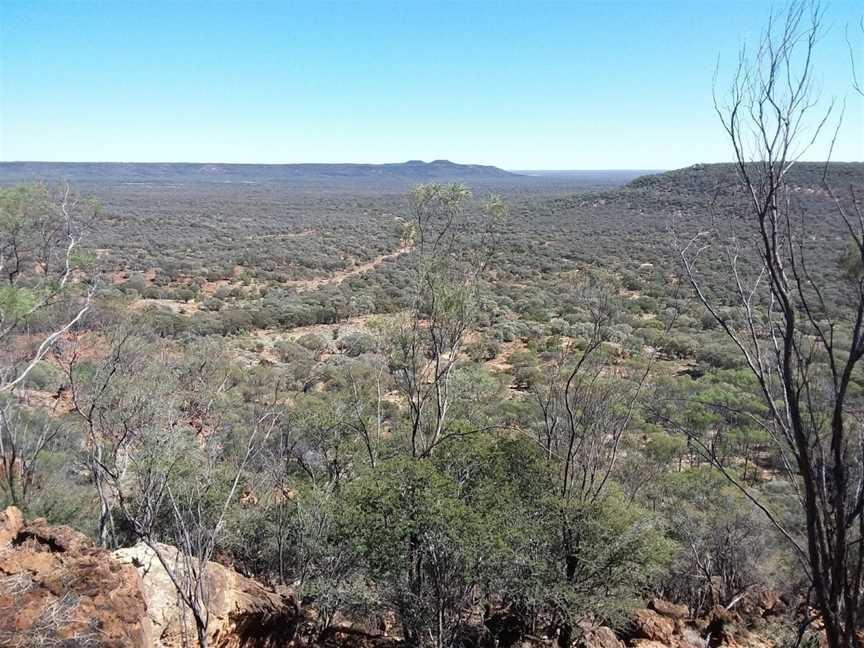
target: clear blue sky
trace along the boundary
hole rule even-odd
[[[767,2],[734,0],[551,2],[540,1],[386,2],[173,2],[0,0],[0,159],[70,161],[338,162],[382,162],[441,158],[519,169],[668,168],[729,159],[729,151],[711,106],[711,81],[717,55],[727,71],[742,41],[755,39],[771,7]],[[864,3],[836,0],[827,5],[830,31],[818,50],[817,65],[825,97],[849,95],[850,65],[843,29],[864,12]],[[836,159],[861,160],[864,155],[864,107],[851,97]],[[864,73],[864,52],[858,37],[860,68]]]

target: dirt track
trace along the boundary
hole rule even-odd
[[[345,280],[351,277],[373,270],[384,261],[397,258],[403,254],[410,252],[413,248],[409,246],[403,246],[394,252],[379,256],[369,262],[355,266],[348,270],[338,271],[328,276],[313,279],[288,281],[284,284],[294,288],[301,292],[315,290],[324,286],[341,284]]]

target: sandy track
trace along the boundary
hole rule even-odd
[[[279,285],[293,288],[298,292],[310,292],[326,286],[337,285],[350,278],[373,270],[385,261],[397,258],[411,251],[413,247],[404,245],[394,252],[381,255],[368,262],[355,266],[350,269],[335,272],[329,275],[310,279],[290,280]],[[141,298],[132,302],[130,306],[131,310],[142,310],[150,306],[166,308],[176,314],[189,315],[199,310],[200,306],[200,299],[187,302],[165,299]],[[233,280],[227,279],[206,282],[203,286],[201,292],[203,296],[212,296],[221,288],[231,288],[236,285]],[[145,277],[151,282],[155,277],[155,270]],[[122,278],[127,277],[129,273],[125,273]]]
[[[403,246],[394,252],[379,256],[368,262],[354,267],[348,270],[338,271],[330,275],[318,278],[303,280],[294,280],[286,282],[282,285],[295,288],[299,292],[305,292],[318,289],[325,286],[340,284],[350,277],[356,276],[373,270],[382,263],[388,260],[394,259],[413,250],[412,246]]]

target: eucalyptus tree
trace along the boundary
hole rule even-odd
[[[412,457],[426,457],[451,434],[450,411],[454,371],[464,349],[466,337],[476,320],[478,299],[483,279],[495,252],[497,226],[506,215],[507,207],[500,198],[493,196],[484,204],[481,218],[469,217],[471,191],[462,184],[430,184],[417,186],[410,195],[412,218],[405,228],[404,238],[407,245],[412,247],[412,279],[409,308],[392,325],[389,332],[389,367],[398,388],[408,407],[407,443]]]

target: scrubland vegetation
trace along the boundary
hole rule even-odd
[[[205,560],[217,559],[273,585],[291,586],[302,603],[316,609],[322,631],[337,613],[358,618],[391,614],[409,645],[452,645],[482,610],[507,605],[525,632],[555,636],[566,647],[585,617],[620,626],[631,606],[653,594],[688,606],[694,616],[714,605],[730,606],[753,585],[775,588],[796,604],[762,633],[783,646],[812,640],[814,608],[831,646],[855,646],[861,600],[861,480],[862,226],[859,198],[864,188],[864,164],[796,162],[782,145],[749,155],[738,147],[741,124],[726,113],[738,163],[693,167],[640,178],[620,187],[578,190],[498,176],[478,179],[480,190],[449,182],[361,191],[334,180],[325,193],[268,183],[230,186],[197,182],[91,185],[92,202],[51,184],[12,186],[0,190],[0,367],[0,501],[85,531],[107,547],[167,542],[180,548],[186,564],[175,585],[199,627],[207,628]],[[793,112],[801,105],[782,88],[760,88]],[[764,123],[756,128],[777,128],[794,139],[788,122]],[[802,13],[792,29],[809,30]]]

